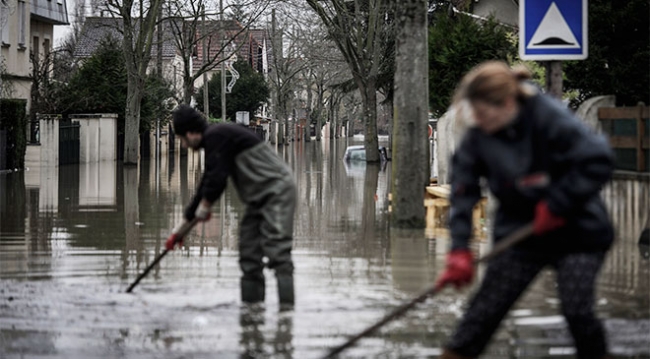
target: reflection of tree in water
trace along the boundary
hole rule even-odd
[[[391,228],[390,233],[390,242],[391,268],[393,283],[393,287],[398,290],[412,295],[419,293],[434,283],[435,279],[435,273],[433,269],[434,258],[429,257],[428,250],[428,242],[423,235],[423,230],[419,229],[415,230]]]
[[[125,166],[123,168],[124,204],[124,222],[126,245],[126,250],[138,250],[141,244],[139,240],[139,228],[136,224],[139,220],[139,193],[138,189],[139,185],[138,180],[138,174],[137,167]]]
[[[363,196],[361,228],[364,242],[371,241],[376,238],[376,225],[375,221],[376,215],[376,197],[378,185],[379,168],[379,164],[371,163],[366,164],[363,191]]]
[[[385,181],[385,167],[371,164],[368,169],[365,162],[354,165],[346,165],[342,158],[346,148],[354,143],[350,139],[343,138],[335,140],[329,140],[300,144],[286,148],[284,151],[298,151],[294,146],[304,146],[303,154],[292,166],[298,182],[298,205],[295,229],[296,245],[316,249],[327,248],[334,256],[371,258],[384,257],[386,232],[379,228],[387,226],[385,215],[379,208],[376,195],[381,181]],[[332,247],[332,241],[338,243]],[[384,197],[383,192],[379,197]]]

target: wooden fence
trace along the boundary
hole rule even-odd
[[[617,168],[620,169],[644,172],[650,170],[650,157],[649,153],[650,145],[650,140],[648,136],[650,133],[650,107],[646,106],[641,102],[639,106],[633,107],[599,108],[598,117],[601,123],[603,131],[609,135],[610,141],[616,156]]]

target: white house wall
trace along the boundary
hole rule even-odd
[[[29,57],[30,53],[30,45],[29,41],[30,27],[30,6],[29,2],[16,1],[13,11],[8,17],[1,31],[1,36],[2,42],[1,53],[12,90],[8,97],[28,100],[28,107],[29,103],[31,86],[31,65]],[[21,36],[21,22],[24,27],[24,36]]]
[[[42,56],[53,47],[53,24],[32,19],[31,14],[32,4],[28,1],[16,1],[1,30],[0,39],[2,41],[1,52],[4,67],[8,76],[8,82],[11,90],[7,97],[27,100],[27,111],[31,107],[32,66],[29,54],[34,50],[34,46],[38,46],[37,52]],[[38,37],[38,43],[33,40]]]
[[[29,40],[30,50],[35,45],[34,41],[36,36],[38,38],[38,52],[42,57],[47,51],[51,51],[53,42],[53,25],[34,20],[30,21],[31,36]],[[48,50],[45,46],[49,46]]]
[[[492,15],[500,22],[514,26],[518,26],[518,5],[512,0],[479,0],[473,4],[473,14],[483,17],[488,17]]]

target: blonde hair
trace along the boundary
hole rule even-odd
[[[454,98],[454,103],[459,103],[464,100],[472,101],[484,101],[493,104],[500,105],[509,97],[522,98],[531,96],[535,90],[529,85],[524,82],[532,77],[531,73],[525,66],[521,65],[511,69],[507,64],[501,61],[489,61],[478,65],[471,70],[465,75],[456,91]]]

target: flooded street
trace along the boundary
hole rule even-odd
[[[443,268],[448,242],[446,238],[425,238],[424,231],[390,231],[388,220],[390,166],[347,165],[341,159],[347,146],[363,142],[357,138],[295,144],[278,150],[295,171],[299,202],[296,220],[294,250],[296,297],[295,311],[278,312],[275,277],[267,270],[267,298],[264,306],[245,307],[240,302],[237,230],[244,208],[231,185],[222,200],[214,206],[212,220],[195,228],[182,250],[173,251],[128,295],[124,291],[161,250],[172,227],[178,222],[200,179],[202,165],[200,156],[174,157],[160,161],[142,161],[138,168],[125,168],[113,162],[70,166],[32,168],[24,173],[0,174],[0,358],[319,358],[336,345],[382,318],[385,314],[432,284]],[[648,215],[650,188],[648,181],[617,179],[603,191],[617,228],[618,240],[608,257],[598,282],[597,311],[607,328],[611,350],[617,358],[650,358],[650,261],[643,258],[637,239]],[[574,352],[555,292],[554,271],[543,271],[502,324],[484,358],[572,358]],[[435,358],[455,326],[471,291],[446,290],[342,354],[347,358]],[[482,254],[489,250],[484,243],[474,243]]]

